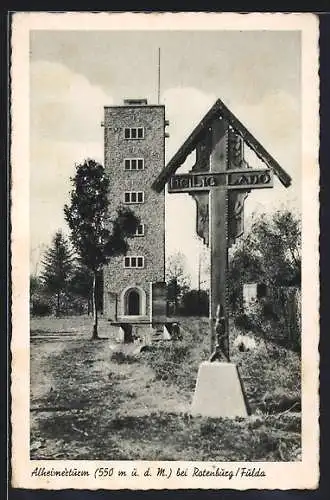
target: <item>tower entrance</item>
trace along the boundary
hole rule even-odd
[[[126,315],[133,316],[134,316],[140,315],[140,296],[139,292],[135,289],[131,289],[127,291],[126,296],[126,302],[125,306],[126,312],[125,310]]]

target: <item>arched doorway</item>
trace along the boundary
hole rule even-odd
[[[140,314],[140,296],[139,292],[135,289],[132,289],[127,292],[126,307],[126,314],[130,316],[136,316]]]
[[[122,291],[120,301],[120,315],[125,316],[146,316],[146,292],[140,286],[134,285],[126,288]]]

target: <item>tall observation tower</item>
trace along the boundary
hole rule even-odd
[[[110,188],[109,193],[111,216],[119,205],[129,206],[140,219],[141,223],[137,230],[135,237],[129,240],[130,248],[126,256],[112,258],[110,264],[104,268],[104,292],[103,309],[105,318],[116,321],[129,322],[145,322],[152,319],[152,284],[165,281],[165,191],[158,193],[150,187],[164,167],[165,157],[165,128],[168,123],[165,119],[165,105],[148,105],[147,99],[125,99],[122,105],[104,107],[104,165],[110,180]]]

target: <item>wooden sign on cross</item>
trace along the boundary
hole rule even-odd
[[[161,191],[168,182],[168,193],[188,193],[195,198],[197,205],[197,233],[210,248],[211,260],[210,315],[211,345],[211,360],[219,359],[223,356],[230,361],[229,348],[228,299],[227,282],[228,260],[228,248],[243,233],[244,202],[251,189],[273,188],[273,172],[287,188],[292,179],[219,99],[188,138],[183,145],[155,181],[153,186],[156,191]],[[266,169],[251,169],[244,158],[244,143],[246,143],[266,165]],[[193,150],[196,150],[196,162],[190,173],[175,175],[175,171],[184,163],[187,157]]]
[[[180,193],[185,192],[189,193],[209,191],[210,189],[221,186],[224,189],[236,190],[237,189],[243,190],[255,188],[269,188],[273,187],[273,174],[270,169],[262,170],[243,169],[241,170],[229,170],[217,172],[217,171],[206,173],[191,172],[193,173],[175,175],[171,177],[168,186],[168,193]]]

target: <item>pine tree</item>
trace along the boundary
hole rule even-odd
[[[98,276],[104,265],[108,263],[111,257],[126,254],[129,248],[127,239],[135,234],[139,221],[132,211],[126,208],[118,207],[116,216],[113,220],[109,220],[109,200],[108,196],[109,182],[103,166],[91,159],[87,159],[81,164],[76,166],[76,174],[71,180],[74,189],[70,192],[70,205],[65,205],[64,209],[65,217],[71,231],[71,240],[82,262],[91,272],[93,276],[93,303],[94,321],[92,339],[98,339],[98,310],[96,285]]]
[[[41,275],[42,282],[46,290],[51,293],[56,295],[56,316],[59,316],[61,312],[61,294],[67,291],[68,284],[74,268],[74,257],[68,241],[67,241],[60,230],[56,232],[51,245],[46,252],[42,262],[44,267],[43,271]]]
[[[91,271],[85,266],[81,263],[80,259],[77,259],[77,264],[70,279],[69,288],[70,293],[74,296],[84,300],[87,302],[87,309],[89,315],[91,311],[92,297],[92,293],[93,275]]]

